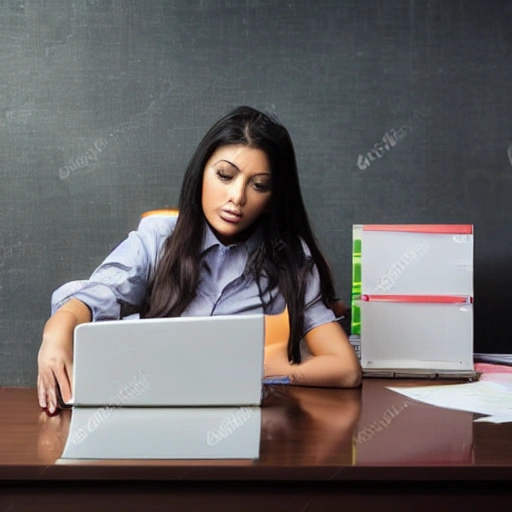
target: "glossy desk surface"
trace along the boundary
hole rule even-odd
[[[396,381],[365,379],[361,390],[341,390],[277,386],[267,387],[261,411],[261,428],[259,434],[259,457],[255,459],[179,460],[67,460],[64,464],[60,458],[69,433],[72,411],[67,410],[56,416],[50,417],[38,408],[35,389],[19,388],[0,388],[0,479],[4,481],[82,481],[99,480],[196,481],[295,481],[300,480],[333,482],[348,481],[379,481],[476,480],[483,481],[512,479],[512,424],[474,423],[475,414],[430,406],[412,400],[385,388],[391,386],[425,385],[423,381]],[[155,426],[147,424],[147,436],[153,436]]]

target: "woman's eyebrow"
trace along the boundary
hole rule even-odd
[[[222,162],[224,162],[232,166],[239,171],[240,171],[239,167],[232,162],[228,160],[222,159],[217,162],[217,163]]]
[[[235,168],[238,172],[241,172],[240,168],[237,165],[230,161],[225,159],[222,159],[218,161],[214,164],[216,165],[221,162],[224,162],[230,165]],[[264,171],[256,174],[259,175],[269,175],[269,177],[272,173],[269,171]]]

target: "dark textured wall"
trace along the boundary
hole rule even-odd
[[[137,225],[139,216],[144,210],[176,205],[185,165],[206,128],[235,105],[248,104],[276,114],[290,131],[295,143],[304,196],[321,244],[334,267],[340,296],[348,303],[350,295],[352,223],[473,223],[475,227],[475,351],[509,353],[508,292],[512,287],[509,265],[512,259],[512,94],[512,4],[505,0],[428,1],[400,0],[249,0],[0,0],[0,385],[35,385],[36,361],[42,327],[48,316],[51,291],[68,280],[86,278],[112,247]]]

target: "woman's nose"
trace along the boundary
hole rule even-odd
[[[230,189],[230,199],[234,204],[239,205],[244,205],[246,198],[246,190],[245,183],[241,180],[236,180],[232,185]]]

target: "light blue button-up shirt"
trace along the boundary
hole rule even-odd
[[[173,233],[177,218],[166,216],[150,216],[142,219],[136,231],[131,232],[127,238],[115,248],[87,280],[68,282],[52,293],[52,314],[68,300],[73,297],[83,302],[91,309],[93,321],[120,319],[123,315],[122,305],[130,305],[139,310],[144,301],[149,280],[156,266],[166,238]],[[257,283],[252,275],[246,271],[248,260],[262,242],[263,233],[257,229],[246,242],[228,246],[221,245],[207,224],[203,243],[200,276],[196,295],[181,316],[203,316],[252,313],[279,314],[285,309],[284,299],[277,289],[267,293],[262,300]],[[305,298],[305,315],[304,334],[316,326],[335,320],[333,312],[323,304],[320,298],[320,287],[318,271],[314,265],[307,284]],[[261,287],[265,290],[265,282],[260,280]]]

